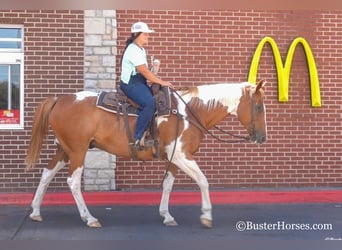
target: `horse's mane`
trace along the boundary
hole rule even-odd
[[[180,93],[181,96],[187,95],[188,94],[193,95],[197,93],[198,93],[198,87],[192,87],[184,86],[180,86],[182,87],[177,87],[175,90]]]
[[[235,108],[239,101],[241,96],[243,93],[246,86],[251,86],[251,84],[247,82],[243,82],[241,83],[219,83],[213,84],[201,85],[194,87],[183,87],[177,88],[177,91],[182,97],[188,101],[195,100],[196,105],[205,105],[207,109],[214,109],[217,105],[221,105],[229,107],[229,110]]]

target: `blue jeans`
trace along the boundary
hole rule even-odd
[[[140,140],[142,137],[144,132],[148,127],[154,115],[155,111],[155,102],[150,89],[147,83],[145,78],[140,74],[136,74],[135,76],[131,76],[131,78],[128,84],[126,84],[120,81],[120,88],[126,95],[140,106],[137,119],[135,132],[134,136],[135,140]]]

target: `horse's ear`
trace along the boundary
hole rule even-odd
[[[266,83],[266,80],[264,79],[260,80],[259,81],[256,88],[255,92],[258,92],[260,88],[264,87]]]

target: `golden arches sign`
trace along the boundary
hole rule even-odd
[[[298,44],[301,43],[303,46],[306,56],[310,79],[311,97],[311,107],[320,107],[321,105],[320,89],[318,75],[316,66],[314,58],[310,47],[308,43],[304,38],[300,37],[296,38],[291,44],[288,51],[285,61],[285,65],[284,65],[277,45],[273,38],[269,37],[264,37],[259,43],[255,51],[250,67],[248,79],[249,82],[255,83],[257,75],[258,67],[263,48],[267,42],[269,43],[272,49],[273,54],[276,66],[277,73],[278,77],[278,94],[279,102],[287,102],[288,100],[289,81],[292,63],[295,50]]]

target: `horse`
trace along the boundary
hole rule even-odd
[[[177,89],[172,91],[170,96],[176,107],[168,116],[159,116],[155,118],[158,132],[160,158],[169,161],[162,184],[162,195],[159,208],[159,212],[164,224],[168,226],[176,226],[177,222],[169,211],[169,198],[178,168],[183,171],[194,180],[199,187],[201,194],[201,213],[200,220],[204,227],[212,228],[212,205],[210,200],[209,185],[206,177],[194,159],[194,154],[198,151],[201,140],[207,132],[226,117],[231,115],[236,116],[248,133],[247,137],[249,141],[260,144],[265,143],[267,138],[266,120],[264,100],[264,90],[265,80],[261,80],[256,84],[246,82],[228,83],[217,83]],[[26,159],[26,170],[31,170],[39,158],[42,144],[50,129],[54,134],[58,143],[56,153],[42,172],[41,179],[31,203],[32,212],[29,217],[34,221],[42,221],[40,210],[43,199],[49,184],[57,172],[69,162],[67,182],[76,203],[81,219],[90,227],[101,227],[100,222],[89,212],[81,191],[81,178],[84,167],[85,156],[90,145],[118,156],[129,158],[131,157],[124,121],[122,114],[114,114],[96,107],[97,92],[82,91],[74,94],[68,94],[57,97],[48,97],[39,104],[35,112],[32,127],[31,138]],[[137,152],[138,159],[144,161],[155,159],[153,155],[153,149],[149,148]],[[132,131],[135,129],[136,117],[129,116],[129,126]]]

